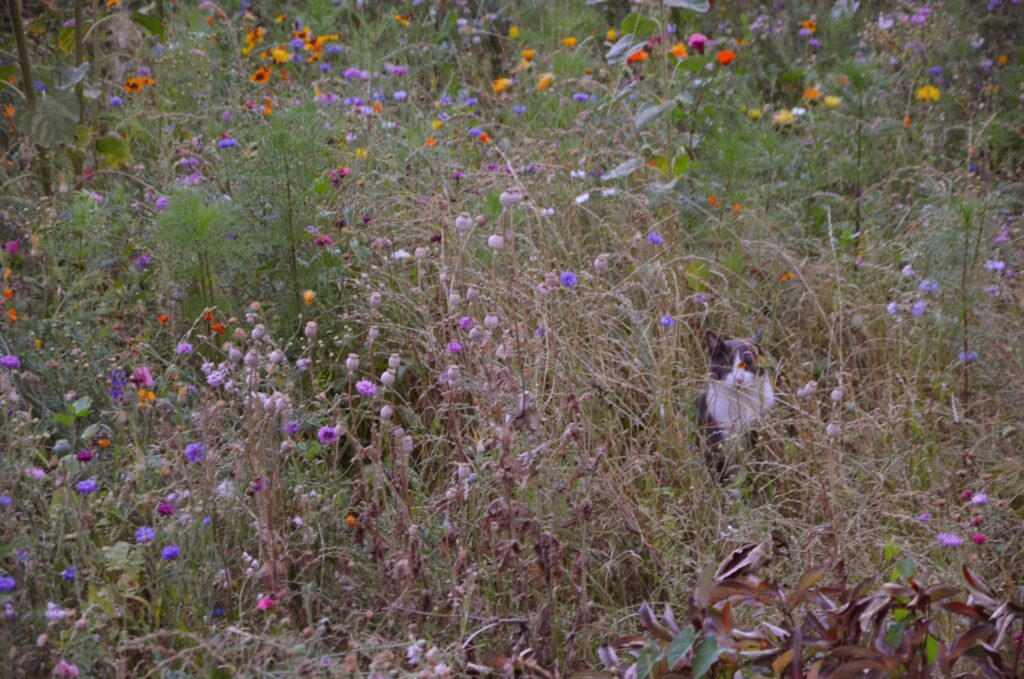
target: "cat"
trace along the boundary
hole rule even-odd
[[[739,457],[756,443],[755,424],[775,406],[774,390],[764,368],[764,361],[758,344],[762,336],[760,331],[752,339],[722,338],[715,331],[707,330],[704,337],[709,363],[709,379],[705,390],[698,396],[696,405],[700,428],[706,447],[706,460],[721,482],[727,481],[737,470]]]

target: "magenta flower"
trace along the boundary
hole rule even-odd
[[[698,33],[693,33],[688,40],[688,46],[692,49],[696,50],[699,54],[703,55],[707,46],[708,39],[705,35]]]

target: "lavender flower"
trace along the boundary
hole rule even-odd
[[[919,289],[923,292],[927,294],[932,294],[937,292],[940,288],[939,284],[932,279],[923,279],[919,285]]]
[[[193,464],[203,462],[206,457],[206,449],[204,444],[200,442],[194,442],[185,447],[185,457],[188,462]]]
[[[291,420],[286,422],[282,426],[282,431],[290,436],[294,436],[300,432],[301,428],[301,422],[296,420]]]
[[[982,506],[988,504],[989,499],[986,493],[977,493],[972,496],[971,501],[972,504]]]
[[[76,485],[76,490],[81,494],[87,494],[97,492],[99,489],[99,485],[96,478],[91,478],[78,482]]]
[[[175,350],[177,354],[190,354],[193,350],[193,345],[186,341],[182,341],[177,345]]]
[[[338,440],[338,433],[336,428],[331,426],[323,426],[318,430],[317,437],[321,444],[326,445],[330,445],[334,443]]]
[[[953,534],[941,532],[937,535],[937,539],[940,544],[945,547],[958,547],[964,544],[963,538]]]
[[[76,576],[76,569],[74,566],[70,566],[62,572],[62,578],[66,581],[74,581]]]
[[[6,355],[0,356],[0,366],[1,366],[7,369],[12,370],[19,368],[21,364],[19,359],[15,356],[10,354]]]
[[[675,321],[673,317],[668,314],[664,314],[660,320],[660,324],[665,327],[671,328],[675,326]]]
[[[973,363],[977,361],[979,356],[977,352],[972,350],[967,351],[961,351],[959,354],[959,358],[960,362],[965,363]]]
[[[917,300],[911,307],[911,314],[915,317],[920,317],[925,313],[927,306],[926,302],[922,300]]]
[[[152,527],[144,526],[136,530],[135,535],[136,544],[148,544],[154,541],[156,537],[156,532]]]
[[[180,550],[179,546],[171,544],[163,548],[161,552],[161,558],[165,560],[174,560],[178,558],[180,554]]]
[[[367,398],[372,397],[376,394],[376,386],[371,382],[367,380],[361,380],[356,383],[356,389],[360,396],[367,397]]]
[[[16,587],[16,582],[15,578],[7,576],[0,576],[0,592],[9,592],[13,591]]]

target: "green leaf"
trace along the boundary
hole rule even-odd
[[[60,144],[68,144],[73,141],[74,129],[79,117],[79,106],[77,97],[71,92],[55,89],[39,99],[33,104],[26,103],[19,107],[15,115],[15,123],[31,142],[44,147],[54,147]]]
[[[928,666],[931,666],[936,662],[939,650],[939,643],[936,637],[930,634],[926,636],[925,645],[925,657]]]
[[[489,217],[493,219],[499,215],[502,209],[500,202],[500,193],[497,191],[490,191],[486,197],[486,210]]]
[[[668,666],[668,670],[672,671],[675,667],[691,649],[697,636],[697,631],[691,626],[685,629],[671,641],[665,652],[665,658]]]
[[[655,666],[660,661],[661,655],[658,648],[647,646],[641,653],[637,660],[637,671],[636,675],[637,679],[646,679],[650,676],[652,671]]]
[[[55,71],[55,86],[61,90],[71,90],[84,79],[90,68],[90,63],[87,60],[75,68],[60,68]]]
[[[75,420],[74,416],[71,414],[58,413],[60,414],[54,414],[53,418],[57,423],[67,427],[71,427]]]
[[[710,7],[709,0],[664,0],[664,5],[668,7],[686,9],[701,13],[705,13],[709,11]]]
[[[99,434],[103,427],[102,423],[95,423],[88,426],[82,433],[79,438],[83,441],[88,442]]]
[[[158,18],[136,12],[131,15],[131,20],[147,31],[157,36],[162,42],[164,39],[164,27],[162,23]]]
[[[686,58],[679,62],[677,66],[678,69],[683,72],[696,73],[703,69],[708,64],[708,58],[703,56],[695,55]]]
[[[690,158],[686,153],[682,153],[674,158],[672,170],[673,177],[677,177],[685,173],[690,166]]]
[[[620,27],[623,34],[631,34],[638,38],[646,40],[658,30],[658,23],[653,20],[634,12],[625,17]]]
[[[603,175],[602,180],[610,180],[622,178],[628,176],[643,166],[644,162],[642,157],[627,160],[621,163]]]
[[[18,74],[19,70],[18,66],[15,64],[8,64],[6,65],[0,66],[0,80],[6,81],[12,76]]]
[[[634,123],[637,131],[641,130],[657,118],[663,113],[675,107],[676,103],[674,99],[658,104],[652,104],[643,106],[636,114],[634,118]]]
[[[76,417],[80,418],[87,415],[92,404],[91,396],[83,396],[70,405],[70,410]]]
[[[718,648],[715,636],[711,635],[702,640],[700,644],[695,651],[692,664],[692,671],[694,679],[699,679],[707,674],[725,649]]]
[[[107,167],[115,168],[130,161],[131,157],[131,151],[128,142],[114,133],[111,133],[96,141],[96,150],[102,156],[103,164]]]
[[[625,62],[628,56],[644,47],[645,41],[637,38],[631,34],[626,34],[617,40],[605,55],[606,62],[610,65],[615,65]]]
[[[82,150],[84,150],[90,143],[92,141],[93,131],[91,127],[84,125],[76,125],[74,142],[75,146]]]
[[[56,43],[59,50],[63,53],[69,55],[74,51],[75,41],[75,29],[73,26],[69,26],[61,29],[61,30],[58,34]]]
[[[904,558],[898,560],[895,564],[892,573],[892,579],[900,581],[904,581],[912,577],[915,571],[915,561],[911,558]]]
[[[900,547],[893,542],[891,538],[890,539],[883,549],[883,558],[886,562],[893,561],[900,553]]]
[[[314,192],[318,195],[323,195],[327,193],[330,189],[330,185],[327,181],[317,182],[314,186]]]

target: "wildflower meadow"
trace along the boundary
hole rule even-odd
[[[1021,678],[1024,665],[1024,2],[1003,0],[2,0],[0,37],[0,668],[9,677],[577,677],[962,677]],[[706,333],[757,339],[776,404],[756,422],[756,440],[728,479],[710,469],[694,401],[709,380]]]

